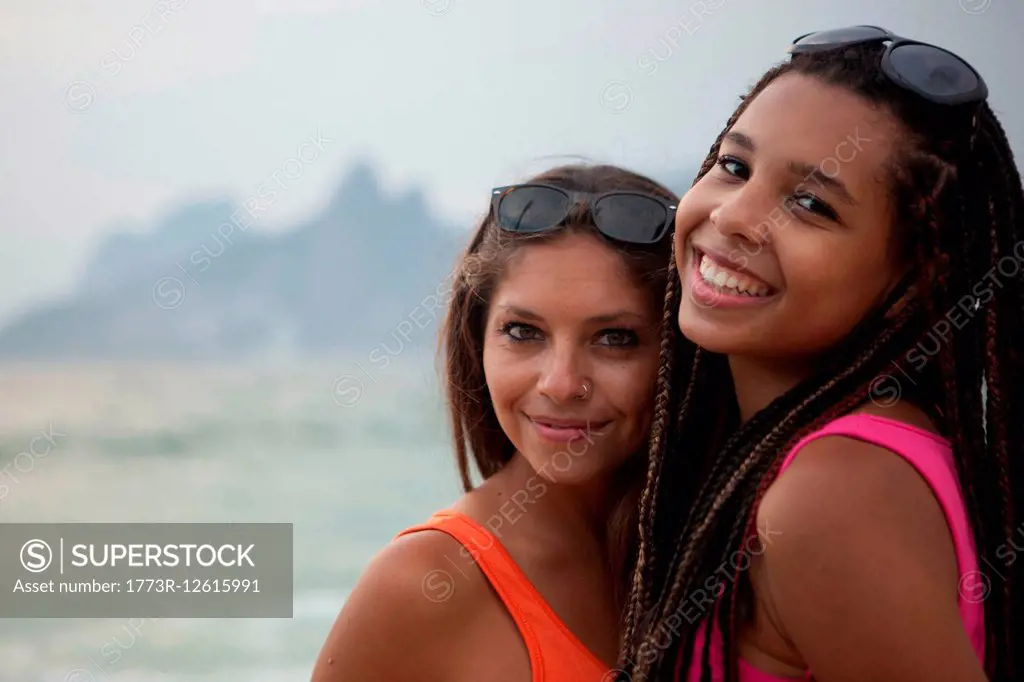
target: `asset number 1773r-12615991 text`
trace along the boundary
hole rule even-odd
[[[219,593],[246,592],[259,593],[258,579],[191,579],[152,578],[148,579],[135,579],[127,581],[127,593],[171,593],[175,592],[190,593]]]

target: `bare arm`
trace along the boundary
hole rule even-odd
[[[987,678],[963,626],[958,608],[958,573],[952,538],[940,505],[918,473],[897,455],[873,445],[841,437],[828,437],[809,443],[766,495],[758,512],[758,523],[775,531],[764,555],[768,600],[783,628],[815,675],[822,682],[986,682]]]
[[[448,573],[442,573],[445,555],[457,553],[457,547],[449,537],[434,533],[423,533],[400,538],[374,557],[360,578],[340,613],[318,657],[311,678],[312,682],[347,682],[367,680],[386,680],[396,682],[439,682],[452,679],[453,661],[464,629],[471,626],[473,603],[460,596],[460,590],[445,591]]]

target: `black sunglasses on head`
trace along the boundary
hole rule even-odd
[[[988,89],[980,74],[962,58],[951,52],[937,46],[901,37],[881,27],[864,25],[809,33],[795,39],[789,49],[791,54],[804,54],[838,49],[866,43],[885,42],[889,43],[881,59],[881,67],[886,76],[897,85],[915,93],[934,103],[950,105],[984,101],[988,95]]]
[[[654,195],[631,191],[616,191],[601,193],[576,192],[541,183],[529,183],[493,188],[491,207],[496,224],[504,230],[519,233],[540,233],[554,230],[565,225],[572,211],[581,204],[587,207],[598,230],[605,236],[618,241],[635,244],[654,244],[662,240],[672,227],[677,204]]]

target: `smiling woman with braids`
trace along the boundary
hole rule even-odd
[[[881,28],[860,26],[808,35],[794,42],[790,61],[765,73],[726,125],[678,210],[666,311],[678,313],[679,334],[669,324],[660,377],[647,486],[641,497],[641,541],[620,663],[631,680],[818,680],[822,682],[970,682],[1024,680],[1023,563],[1002,560],[1012,529],[1021,522],[1023,346],[1024,195],[1013,156],[978,72],[946,50],[896,37]]]

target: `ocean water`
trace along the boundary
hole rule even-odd
[[[314,660],[338,611],[366,562],[401,528],[416,523],[459,495],[459,487],[434,368],[429,362],[414,361],[379,372],[356,360],[295,365],[89,364],[0,366],[0,470],[9,491],[0,501],[0,522],[292,522],[294,526],[294,617],[290,619],[154,619],[145,617],[113,619],[0,619],[0,682],[287,682],[308,680]],[[53,444],[46,457],[15,457],[39,434],[48,434]]]

